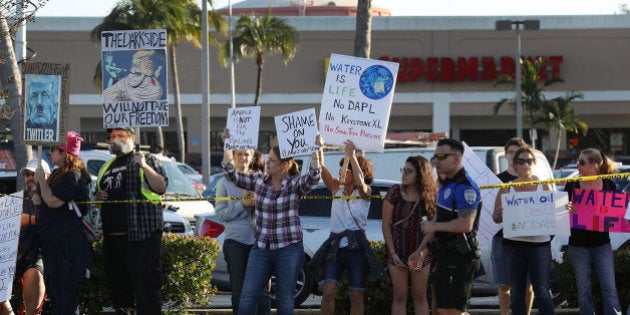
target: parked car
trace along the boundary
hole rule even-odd
[[[560,168],[562,169],[554,170],[553,172],[555,180],[556,179],[560,179],[571,178],[579,176],[579,172],[578,172],[577,168]],[[556,190],[559,191],[563,191],[566,184],[566,182],[562,182],[560,183],[556,183]]]
[[[183,174],[188,178],[195,189],[200,193],[204,192],[207,186],[202,183],[202,176],[199,172],[189,165],[185,163],[179,162],[175,162],[176,165]]]
[[[305,264],[300,273],[296,286],[295,306],[300,306],[310,294],[321,294],[318,290],[318,284],[311,269],[306,265],[320,245],[327,239],[330,233],[331,192],[321,183],[310,192],[308,196],[326,196],[326,198],[303,198],[300,202],[299,210],[301,227],[303,232],[303,239],[305,255]],[[372,199],[369,211],[366,232],[368,239],[376,241],[383,240],[381,228],[381,215],[383,198],[395,181],[376,180],[371,184],[372,190],[372,195],[379,197]],[[224,227],[221,221],[217,219],[214,213],[197,215],[195,230],[199,236],[216,238],[222,246],[224,239]],[[221,247],[212,276],[212,283],[224,289],[230,289],[229,276]]]
[[[164,197],[166,201],[163,203],[165,210],[169,210],[189,221],[189,225],[194,226],[195,214],[200,213],[214,213],[214,207],[208,202],[203,200],[199,192],[195,190],[188,179],[179,169],[172,160],[166,157],[157,156],[165,171],[169,182]],[[79,156],[85,163],[88,170],[93,177],[93,181],[95,184],[96,177],[102,165],[113,157],[110,153],[104,150],[84,150],[80,152]],[[174,226],[180,225],[176,223]]]
[[[219,180],[223,178],[224,176],[222,172],[221,173],[217,173],[209,176],[209,179],[205,189],[202,193],[202,196],[207,199],[210,199],[210,201],[214,206],[214,199],[212,199],[216,197],[216,186]]]

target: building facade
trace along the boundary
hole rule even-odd
[[[495,31],[495,21],[507,17],[373,17],[371,58],[395,61],[401,63],[389,125],[389,132],[419,131],[445,132],[472,145],[503,145],[508,138],[516,135],[514,108],[504,105],[496,116],[492,113],[494,106],[501,98],[514,98],[514,90],[506,86],[493,86],[497,74],[514,72],[515,31]],[[540,31],[521,31],[522,56],[526,58],[546,57],[548,61],[544,74],[561,77],[565,81],[546,88],[546,98],[562,96],[571,91],[584,92],[584,98],[574,103],[575,111],[591,128],[587,136],[563,135],[563,147],[580,149],[586,146],[594,146],[617,155],[630,154],[628,145],[630,112],[630,15],[609,15],[605,16],[540,16]],[[275,135],[273,120],[275,115],[313,107],[318,112],[324,89],[326,59],[333,53],[352,55],[356,19],[352,16],[293,16],[284,18],[300,32],[300,41],[295,58],[286,65],[276,55],[268,55],[264,64],[261,103],[262,108],[260,149],[267,150]],[[102,127],[102,98],[92,78],[100,58],[100,45],[90,40],[90,32],[102,18],[44,18],[27,25],[27,46],[38,53],[32,61],[70,63],[70,96],[69,129],[80,130],[88,142],[105,141],[105,132]],[[186,43],[180,43],[177,52],[188,160],[194,164],[200,160],[201,142],[201,75],[200,71],[201,51]],[[225,124],[227,110],[231,102],[229,69],[221,67],[217,58],[217,47],[212,47],[210,55],[210,110],[211,150],[222,150],[219,135]],[[235,65],[236,106],[253,105],[256,82],[256,65],[254,59],[243,59]],[[171,106],[171,122],[165,130],[166,151],[177,152],[174,117],[175,109]],[[545,131],[538,127],[538,147],[551,150],[554,145]],[[153,145],[155,128],[144,128],[141,132],[142,142]],[[529,129],[529,122],[524,112],[524,128]],[[515,21],[533,17],[508,17]]]

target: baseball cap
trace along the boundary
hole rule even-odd
[[[35,171],[37,167],[37,159],[31,159],[27,164],[27,165],[20,170],[20,174],[24,174],[24,170],[25,171],[35,172]],[[42,159],[41,164],[45,174],[50,174],[51,172],[47,162],[43,161]]]

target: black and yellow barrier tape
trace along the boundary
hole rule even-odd
[[[480,189],[485,189],[502,188],[514,186],[524,186],[544,184],[584,181],[590,181],[600,179],[615,179],[627,177],[630,177],[630,173],[616,173],[614,174],[597,175],[578,177],[553,179],[522,182],[516,182],[484,185],[480,186]],[[247,197],[224,197],[202,198],[166,198],[161,201],[163,202],[170,203],[196,201],[206,201],[210,202],[217,201],[254,200],[252,195]],[[358,196],[343,196],[321,195],[314,195],[302,196],[301,200],[325,200],[340,199],[344,200],[361,199],[382,199],[386,196],[382,194],[380,195],[373,195],[367,198]],[[138,203],[153,203],[148,200],[108,200],[106,201],[93,201],[75,202],[78,204],[93,204],[97,205],[102,204],[115,204]],[[17,196],[5,195],[0,195],[1,196],[6,197],[21,198]]]

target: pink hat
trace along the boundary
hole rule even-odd
[[[69,131],[67,134],[67,139],[66,146],[58,146],[57,149],[59,149],[75,156],[78,156],[79,152],[80,152],[81,142],[84,139],[77,132],[73,131]]]

